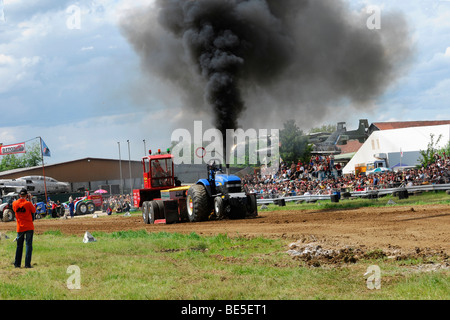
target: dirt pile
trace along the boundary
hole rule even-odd
[[[388,259],[398,261],[412,259],[422,259],[426,262],[434,263],[431,259],[442,261],[440,265],[447,269],[450,264],[449,257],[444,250],[425,248],[416,248],[413,250],[405,250],[395,246],[384,249],[367,249],[364,245],[356,246],[346,246],[338,248],[317,241],[313,242],[305,243],[305,238],[289,245],[287,252],[293,259],[305,262],[307,266],[317,267],[324,265],[338,265],[355,263],[361,260],[380,259]]]

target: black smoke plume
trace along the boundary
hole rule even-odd
[[[358,12],[352,11],[344,0],[156,0],[154,5],[128,14],[122,22],[123,32],[142,59],[142,63],[146,70],[172,84],[176,91],[171,93],[180,95],[193,110],[212,110],[217,128],[222,131],[238,128],[240,120],[252,123],[279,118],[283,122],[289,118],[300,117],[304,123],[324,118],[340,106],[353,105],[363,109],[388,89],[400,75],[411,55],[411,46],[407,24],[399,13],[381,12],[381,30],[368,30],[367,21],[370,15],[364,10]]]

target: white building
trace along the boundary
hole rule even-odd
[[[449,142],[450,138],[450,125],[446,125],[426,126],[387,130],[374,131],[343,169],[343,174],[355,173],[355,165],[371,162],[378,160],[377,155],[385,154],[388,159],[388,167],[403,166],[414,166],[420,164],[420,151],[428,149],[428,145],[431,141],[431,135],[434,135],[434,143],[441,137],[436,147],[441,148],[445,147]]]

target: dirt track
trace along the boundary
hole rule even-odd
[[[450,247],[450,205],[428,205],[426,206],[416,206],[350,209],[345,210],[313,211],[296,211],[260,212],[258,218],[242,220],[229,220],[194,223],[185,223],[169,225],[144,225],[141,216],[135,215],[128,217],[118,214],[94,218],[90,216],[77,217],[73,219],[44,219],[35,221],[35,230],[36,234],[42,233],[48,230],[59,230],[65,234],[84,235],[85,231],[93,232],[98,231],[110,232],[124,230],[135,230],[144,229],[150,232],[158,232],[163,231],[185,233],[195,232],[201,235],[227,234],[231,236],[243,236],[248,237],[261,236],[286,239],[286,243],[303,239],[307,241],[316,240],[335,247],[363,245],[367,248],[387,248],[398,247],[403,249],[426,248],[442,250],[448,255]],[[0,223],[0,231],[15,231],[15,222]]]

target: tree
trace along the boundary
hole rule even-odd
[[[303,134],[303,131],[299,129],[294,120],[289,120],[283,124],[283,128],[280,132],[280,144],[281,142],[280,152],[281,158],[288,163],[292,162],[296,162],[299,160],[303,162],[308,162],[311,155],[312,147],[309,143],[309,140],[307,136]]]
[[[450,155],[450,140],[444,147],[440,149],[438,153],[439,153],[440,156],[444,158],[448,158]]]
[[[3,156],[0,162],[0,171],[12,170],[14,169],[31,167],[40,165],[42,160],[41,157],[41,151],[39,143],[35,143],[29,147],[26,153],[19,156],[14,154],[8,155]]]
[[[439,150],[437,148],[438,144],[442,137],[442,135],[441,134],[435,142],[434,139],[434,134],[430,134],[430,141],[427,146],[427,150],[420,150],[421,157],[419,159],[420,162],[423,167],[427,167],[428,165],[433,164],[436,160],[435,155],[438,154]]]
[[[322,132],[331,133],[335,132],[337,130],[337,126],[335,125],[330,124],[326,125],[323,125],[320,127],[311,128],[309,133],[318,133]]]

